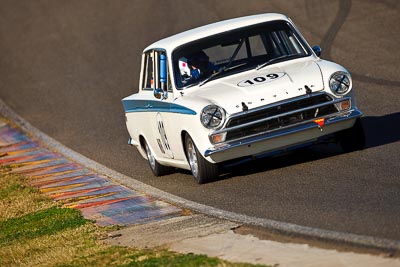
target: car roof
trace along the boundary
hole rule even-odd
[[[143,50],[145,51],[155,49],[164,49],[170,53],[171,53],[173,49],[182,45],[205,37],[224,32],[247,26],[275,20],[282,20],[291,21],[288,17],[284,15],[276,13],[267,13],[265,14],[261,14],[231,19],[218,22],[210,24],[203,26],[179,33],[175,35],[165,38],[154,43]]]

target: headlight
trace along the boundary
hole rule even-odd
[[[225,117],[225,111],[221,107],[214,105],[210,105],[205,107],[202,111],[200,119],[203,126],[209,129],[214,129],[220,127],[224,123]]]
[[[342,72],[335,72],[331,77],[329,81],[329,84],[330,88],[335,95],[343,95],[350,91],[351,87],[351,79],[349,75],[349,74]]]

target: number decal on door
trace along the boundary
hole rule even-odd
[[[158,135],[157,141],[159,145],[160,149],[162,153],[167,155],[170,158],[174,158],[173,153],[170,146],[165,129],[164,123],[162,117],[160,113],[158,113],[157,116],[157,125],[158,131],[159,137]]]

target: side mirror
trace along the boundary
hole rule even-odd
[[[322,50],[320,46],[316,45],[317,46],[313,46],[312,49],[317,56],[320,57]]]
[[[161,88],[158,88],[154,89],[154,97],[158,99],[162,99],[163,100],[168,98],[168,92],[161,89]]]

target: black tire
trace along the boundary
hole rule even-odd
[[[155,176],[157,177],[172,173],[173,172],[173,168],[162,165],[155,159],[153,154],[147,143],[147,142],[144,141],[144,148],[146,152],[147,156],[147,160],[150,168],[154,175]]]
[[[358,118],[355,123],[354,126],[348,129],[339,132],[335,134],[339,144],[344,152],[349,153],[347,152],[352,152],[364,149],[366,142],[366,140],[364,130],[360,118]]]
[[[203,184],[215,180],[218,176],[218,165],[210,162],[205,159],[199,152],[191,137],[188,135],[186,135],[185,140],[185,148],[187,159],[191,169],[194,178],[198,184]]]

